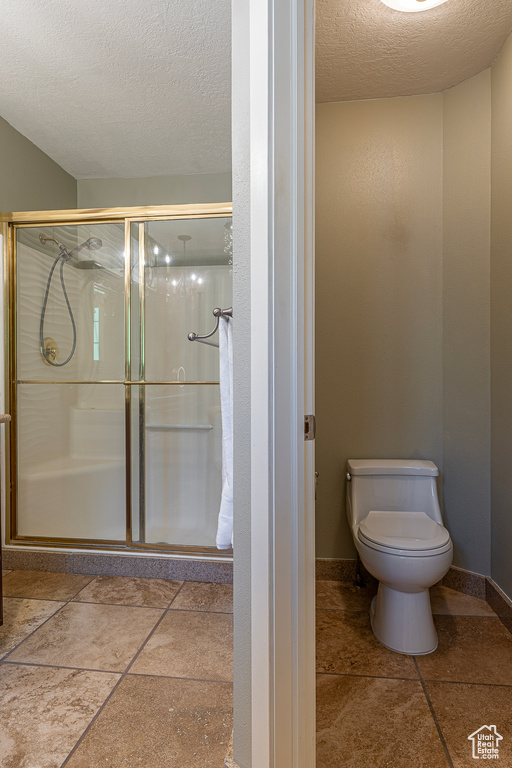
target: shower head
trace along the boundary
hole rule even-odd
[[[77,253],[86,247],[89,250],[96,250],[102,248],[102,240],[96,237],[92,237],[80,245],[76,246],[70,253],[70,255]]]

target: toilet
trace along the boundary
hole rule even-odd
[[[375,635],[383,645],[396,652],[418,655],[431,653],[437,648],[438,640],[430,605],[429,588],[445,575],[452,562],[453,548],[449,533],[443,525],[438,498],[436,481],[439,471],[434,462],[419,460],[350,459],[347,464],[347,515],[355,545],[364,566],[379,582],[378,591],[372,602],[370,612],[372,628]]]

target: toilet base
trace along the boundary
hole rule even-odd
[[[428,589],[418,592],[410,593],[400,592],[379,582],[378,592],[371,603],[370,614],[372,629],[378,640],[389,649],[403,654],[414,655],[422,655],[431,653],[436,650],[438,643],[438,637],[433,621],[429,593]]]

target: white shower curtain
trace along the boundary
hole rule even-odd
[[[216,543],[218,549],[227,549],[233,546],[233,354],[232,331],[232,318],[221,316],[219,324],[219,346],[221,418],[222,422],[222,489]]]

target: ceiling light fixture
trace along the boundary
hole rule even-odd
[[[447,1],[448,0],[382,0],[382,2],[390,8],[394,10],[405,12],[417,12],[426,11],[438,6]]]

